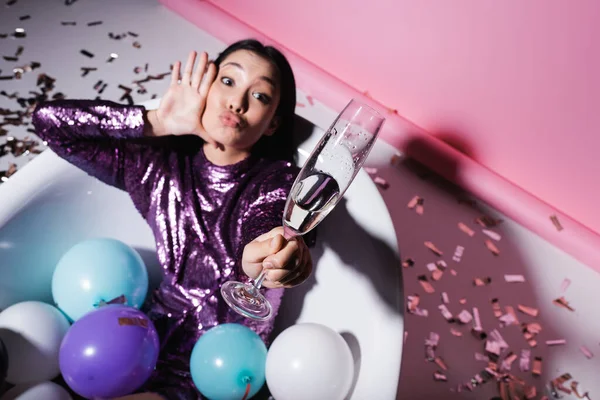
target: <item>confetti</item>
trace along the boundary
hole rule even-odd
[[[571,389],[575,394],[577,398],[582,399],[590,399],[589,396],[588,392],[582,393],[584,394],[579,394],[578,389],[578,384],[580,384],[576,381],[572,381],[571,384]]]
[[[304,104],[300,102],[296,102],[296,106],[302,108],[306,107],[305,106]]]
[[[566,344],[566,339],[558,339],[554,340],[548,340],[546,341],[546,345],[551,346],[562,345]]]
[[[543,361],[541,357],[535,357],[533,361],[533,363],[532,374],[535,376],[540,376],[542,372],[542,361]]]
[[[457,263],[461,261],[463,253],[464,253],[464,247],[459,245],[455,250],[453,258],[453,261],[457,262]]]
[[[460,337],[463,335],[460,331],[454,328],[451,328],[450,330],[451,334],[455,336]]]
[[[433,242],[428,241],[424,242],[424,245],[438,256],[442,256],[444,254],[432,243]]]
[[[69,6],[75,3],[78,0],[65,0],[65,5]]]
[[[567,278],[565,278],[562,283],[561,286],[561,292],[565,292],[567,290],[571,283],[571,280]]]
[[[456,276],[457,276],[457,271],[453,269],[450,269],[450,271],[451,275]]]
[[[363,167],[364,171],[371,175],[376,174],[378,171],[378,169],[373,167]]]
[[[307,94],[306,99],[311,106],[314,106],[314,100],[312,96],[308,95]]]
[[[475,360],[478,361],[489,362],[490,360],[488,356],[478,352],[475,352]]]
[[[134,43],[132,44],[134,48],[139,48],[137,49],[141,48],[141,44],[137,41],[134,41],[136,42],[132,42]]]
[[[449,322],[454,322],[454,319],[452,314],[444,304],[442,304],[438,306],[438,307],[443,317]]]
[[[498,256],[500,252],[499,251],[498,249],[491,240],[486,240],[485,242],[486,246],[490,252],[496,256]]]
[[[571,311],[575,311],[575,309],[570,306],[568,301],[563,297],[559,297],[559,298],[553,300],[553,304],[554,304],[560,307],[567,309]]]
[[[90,58],[93,58],[94,56],[94,54],[86,50],[81,50],[80,53]]]
[[[4,171],[0,171],[0,180],[1,182],[5,182],[17,171],[17,167],[16,164],[11,163],[9,166],[8,170]]]
[[[408,258],[403,261],[402,266],[405,268],[413,267],[415,263],[413,259],[412,258]]]
[[[414,196],[408,204],[407,207],[410,209],[415,209],[415,210],[419,215],[423,215],[424,211],[424,199],[418,196]]]
[[[564,392],[564,393],[571,394],[572,392],[570,389],[564,386],[564,383],[572,379],[572,376],[568,373],[564,373],[550,382],[552,394],[556,398],[560,397],[556,391],[556,389],[557,389]]]
[[[473,318],[470,312],[466,310],[462,310],[457,317],[459,321],[463,324],[467,324],[473,320]]]
[[[129,31],[127,32],[130,36],[138,38],[136,37],[140,36],[136,33]]]
[[[21,20],[21,21],[30,19],[32,17],[29,15],[24,15],[20,17],[19,16],[19,20]]]
[[[402,159],[400,155],[399,154],[395,154],[391,157],[390,162],[390,164],[393,166],[398,166],[400,163]]]
[[[18,58],[17,57],[7,56],[3,56],[4,60],[14,62],[18,61]]]
[[[483,331],[480,319],[479,312],[478,308],[474,307],[473,308],[473,331],[478,334],[483,332]]]
[[[519,304],[517,308],[519,308],[517,309],[523,313],[524,313],[533,317],[537,317],[539,312],[538,309],[537,309]]]
[[[420,298],[418,294],[416,294],[411,296],[407,296],[407,309],[409,313],[419,316],[426,317],[428,316],[428,311],[423,309],[420,309],[418,306],[420,302]]]
[[[517,355],[512,352],[509,352],[509,353],[502,362],[501,364],[500,371],[510,371],[512,367],[513,362],[517,359]]]
[[[375,184],[376,184],[383,189],[388,189],[389,187],[389,183],[384,179],[378,176],[377,175],[374,179]]]
[[[76,22],[74,21],[63,21],[62,20],[61,25],[66,26],[75,26],[76,24]]]
[[[100,25],[104,22],[102,21],[92,21],[94,22],[90,22],[86,25],[89,26],[95,26]]]
[[[550,218],[552,222],[557,230],[557,231],[561,231],[564,229],[557,217],[556,215],[552,215]]]
[[[446,382],[447,380],[447,376],[442,373],[438,371],[436,372],[434,372],[433,375],[435,381],[441,381]]]
[[[461,298],[459,301],[460,304],[463,305],[467,303],[467,299],[465,298]]]
[[[474,286],[486,286],[490,284],[492,280],[491,281],[491,277],[486,277],[484,278],[474,278],[473,283]]]
[[[492,240],[499,241],[501,240],[501,235],[493,231],[485,229],[483,229],[482,232],[487,236],[491,238]]]
[[[16,28],[15,31],[16,32],[12,35],[16,38],[25,38],[26,36],[26,32],[24,28]]]
[[[8,6],[6,7],[14,5],[17,1],[18,0],[10,0],[6,2],[6,6]]]
[[[525,372],[529,371],[530,366],[530,362],[531,350],[527,349],[522,349],[519,364],[521,372]]]
[[[581,347],[580,345],[580,351],[584,354],[586,358],[590,359],[593,358],[593,354],[586,346],[582,345]]]
[[[518,321],[515,316],[514,313],[507,313],[499,317],[500,322],[503,327],[513,325],[518,325]]]
[[[504,274],[505,281],[508,283],[521,283],[525,282],[525,279],[523,275],[510,275],[506,274],[505,276]]]
[[[82,73],[82,75],[80,76],[84,77],[89,74],[89,72],[98,70],[94,67],[81,67]]]
[[[426,293],[431,294],[435,292],[435,290],[432,285],[428,282],[427,277],[424,275],[420,275],[419,277],[418,275],[418,280],[421,285]]]
[[[487,216],[483,215],[475,219],[475,222],[482,226],[482,227],[487,228],[494,227],[501,223],[503,221]]]
[[[112,62],[120,56],[116,53],[110,53],[109,58],[107,60],[108,63],[111,63]]]
[[[502,315],[502,310],[500,306],[499,301],[497,298],[492,298],[494,299],[491,299],[492,308],[494,315],[496,318],[500,318]]]
[[[463,232],[467,234],[468,236],[472,237],[475,235],[475,231],[470,228],[465,224],[461,222],[459,222],[458,225],[459,229]]]
[[[449,298],[447,292],[442,292],[441,296],[442,298],[443,303],[448,304],[449,304]]]

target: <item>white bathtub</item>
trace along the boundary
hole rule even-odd
[[[276,324],[276,333],[297,322],[317,322],[329,326],[342,334],[349,344],[355,357],[356,379],[350,399],[396,399],[403,339],[403,298],[397,242],[392,222],[377,189],[365,172],[361,171],[340,204],[319,228],[318,244],[312,251],[316,264],[315,274],[305,284],[287,291]],[[61,255],[75,243],[90,237],[107,236],[124,241],[140,252],[149,270],[151,285],[156,285],[160,278],[160,269],[156,260],[154,242],[150,229],[136,211],[126,193],[106,185],[78,170],[48,150],[36,158],[0,187],[0,309],[23,300],[38,300],[52,302],[50,283],[54,268]],[[311,150],[323,131],[311,125],[303,124],[313,135],[299,147],[301,157]],[[146,103],[149,108],[156,107],[157,101]]]

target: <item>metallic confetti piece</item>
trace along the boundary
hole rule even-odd
[[[395,154],[391,157],[390,162],[390,164],[393,166],[398,166],[400,163],[402,159],[400,155],[399,154]]]
[[[441,381],[446,382],[447,380],[447,376],[442,373],[438,371],[437,371],[433,373],[434,380],[437,381]]]
[[[453,258],[453,261],[457,262],[457,263],[461,261],[463,253],[464,253],[464,248],[465,247],[458,245],[455,250]]]
[[[499,250],[492,241],[488,239],[488,240],[485,241],[486,246],[490,252],[496,256],[498,256],[500,252]]]
[[[500,367],[500,371],[510,371],[512,367],[513,362],[517,359],[517,355],[512,352],[509,352],[502,362]]]
[[[24,28],[16,28],[14,34],[12,35],[16,38],[25,38],[26,36],[26,32]]]
[[[476,332],[481,332],[483,331],[480,319],[478,307],[473,307],[473,330]]]
[[[491,281],[491,277],[486,277],[484,278],[474,278],[473,283],[474,286],[485,286],[490,284],[492,280]]]
[[[89,72],[98,70],[94,67],[81,67],[82,73],[82,75],[80,76],[84,77],[89,74]]]
[[[454,320],[453,316],[452,314],[444,304],[440,304],[442,305],[438,305],[438,309],[439,309],[443,317],[449,322],[453,322]]]
[[[434,332],[430,332],[429,335],[429,336],[425,341],[425,345],[428,346],[436,348],[439,343],[440,335]]]
[[[18,0],[9,0],[6,2],[6,6],[10,6],[14,5],[17,1]]]
[[[494,227],[501,223],[503,221],[487,216],[483,215],[475,219],[475,222],[482,226],[482,227],[487,228]]]
[[[540,376],[542,372],[542,357],[535,357],[533,361],[532,374],[535,376]]]
[[[557,230],[557,231],[561,231],[564,229],[557,217],[556,215],[552,215],[550,218],[552,222]]]
[[[420,197],[416,195],[408,202],[407,207],[410,209],[414,209],[419,203],[422,204],[423,204],[424,200]]]
[[[496,328],[489,333],[489,338],[494,341],[497,342],[502,350],[510,348],[509,347],[507,343],[501,335],[499,331]]]
[[[76,22],[74,21],[63,21],[62,20],[61,25],[66,26],[75,26],[76,24]]]
[[[450,269],[450,271],[451,275],[456,276],[457,276],[457,271],[453,269]]]
[[[457,317],[459,321],[463,324],[467,324],[473,320],[473,317],[470,312],[466,310],[462,310],[458,315]]]
[[[576,397],[580,399],[590,399],[589,396],[588,392],[586,392],[582,394],[579,393],[578,388],[579,382],[575,381],[572,381],[570,386]]]
[[[442,277],[444,272],[436,268],[432,273],[431,279],[435,281],[439,281]]]
[[[491,299],[492,308],[494,315],[496,318],[500,318],[502,315],[502,311],[501,307],[497,298],[492,298],[494,299]]]
[[[12,163],[8,165],[10,166],[9,167],[8,170],[4,171],[0,171],[0,180],[1,182],[5,182],[17,171],[17,167],[16,164]]]
[[[560,288],[561,292],[565,292],[567,290],[571,283],[571,280],[567,278],[565,278],[562,283]]]
[[[84,49],[80,51],[80,53],[90,58],[93,58],[94,56],[94,54]]]
[[[475,235],[475,231],[470,228],[465,224],[461,222],[459,222],[458,225],[459,229],[463,232],[467,234],[468,236],[472,237]]]
[[[460,337],[463,335],[460,331],[454,328],[450,328],[450,330],[451,334],[455,336]]]
[[[14,62],[18,61],[18,58],[17,57],[7,56],[3,56],[4,60]]]
[[[555,394],[556,389],[557,389],[564,392],[565,393],[570,394],[572,393],[571,389],[568,388],[564,386],[564,383],[572,379],[572,375],[568,373],[564,373],[550,382],[553,393],[554,397],[558,397],[556,392]]]
[[[447,365],[446,364],[441,357],[437,356],[436,356],[434,360],[434,361],[442,370],[447,371],[448,369]]]
[[[376,184],[383,189],[387,189],[389,188],[389,184],[385,179],[378,176],[377,175],[374,179],[375,184]]]
[[[302,108],[306,107],[305,106],[304,104],[300,102],[296,102],[296,106]]]
[[[553,304],[554,304],[560,307],[567,309],[571,311],[575,311],[575,309],[570,306],[567,300],[563,297],[559,297],[559,298],[553,300]]]
[[[463,305],[467,303],[467,299],[466,298],[462,298],[459,300],[459,304]]]
[[[120,56],[116,53],[110,53],[109,58],[107,60],[108,63],[111,63],[112,62]]]
[[[141,44],[137,41],[134,41],[132,45],[133,45],[134,48],[139,48],[137,49],[141,48]]]
[[[517,325],[518,323],[518,319],[517,321],[514,315],[514,314],[507,313],[503,315],[499,317],[499,319],[503,327],[513,325]]]
[[[505,306],[505,310],[507,314],[512,315],[516,324],[519,324],[519,320],[517,315],[513,307],[511,306]]]
[[[420,302],[420,296],[417,294],[413,294],[415,295],[411,295],[407,296],[407,308],[409,312],[414,312],[417,308]]]
[[[525,392],[524,394],[526,399],[529,400],[534,399],[537,395],[537,390],[535,386],[531,385],[526,387]]]
[[[104,22],[102,21],[92,21],[94,22],[90,22],[86,25],[89,26],[95,26],[100,25]]]
[[[403,261],[402,266],[405,268],[413,267],[415,263],[413,259],[412,258],[408,258]]]
[[[131,36],[133,37],[137,37],[140,36],[136,33],[130,31],[126,32]]]
[[[555,340],[546,340],[546,345],[551,346],[563,345],[566,344],[566,339],[557,339]]]
[[[443,303],[445,304],[449,304],[449,298],[447,292],[442,292],[441,296],[442,300]]]
[[[525,314],[529,315],[533,317],[537,317],[539,313],[539,310],[535,308],[530,307],[519,304],[517,308],[518,308],[518,310]]]
[[[584,354],[586,358],[590,359],[593,358],[593,354],[585,345],[581,345],[583,346],[580,346],[580,351]]]
[[[438,256],[442,256],[444,254],[432,243],[433,242],[428,241],[424,242],[424,245]]]
[[[21,20],[21,21],[30,19],[32,17],[29,15],[24,15],[20,17],[19,16],[19,20]]]
[[[363,170],[369,174],[372,175],[377,173],[378,171],[378,169],[373,167],[363,167]]]
[[[314,100],[312,96],[308,95],[307,94],[306,99],[311,106],[314,106]]]
[[[485,229],[483,229],[482,232],[487,236],[491,238],[492,240],[499,241],[501,240],[501,235],[493,231]]]
[[[531,350],[527,349],[522,349],[519,364],[521,372],[525,372],[529,371],[530,365]]]
[[[145,72],[149,71],[148,70],[149,65],[150,64],[146,63],[144,69]]]
[[[133,73],[139,74],[142,70],[142,68],[140,67],[135,67],[133,71],[135,72]]]
[[[23,46],[19,46],[16,51],[15,53],[15,57],[19,57],[23,52],[24,48]]]
[[[426,276],[424,275],[420,275],[419,277],[418,275],[418,280],[421,285],[426,293],[431,294],[435,292],[435,290],[433,286],[429,283]]]
[[[525,282],[525,279],[523,275],[519,275],[515,274],[511,275],[510,274],[506,274],[504,275],[506,283],[521,283]]]
[[[65,5],[69,6],[75,3],[78,0],[65,0]]]

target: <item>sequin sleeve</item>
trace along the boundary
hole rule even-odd
[[[74,100],[57,100],[39,104],[34,111],[32,119],[37,134],[57,155],[93,176],[108,184],[129,192],[138,208],[143,214],[147,204],[146,196],[150,189],[141,184],[144,175],[157,172],[166,156],[166,149],[155,146],[144,145],[140,142],[144,136],[144,106],[127,106],[108,101]]]

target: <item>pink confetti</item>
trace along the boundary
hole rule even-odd
[[[480,332],[483,330],[481,324],[478,308],[474,307],[473,308],[473,328],[476,332]]]
[[[452,314],[444,304],[442,304],[438,306],[439,311],[440,310],[442,315],[446,320],[450,322],[453,320],[453,316]]]
[[[480,361],[487,362],[491,361],[490,360],[488,356],[478,352],[475,352],[475,360]]]
[[[531,350],[527,349],[522,349],[521,352],[520,360],[519,364],[520,366],[520,371],[525,372],[529,371],[530,366],[530,362]]]
[[[525,282],[525,279],[523,275],[509,275],[507,274],[503,277],[505,277],[505,281],[509,283],[521,283]]]
[[[539,310],[531,307],[524,306],[520,304],[518,306],[518,310],[524,313],[533,317],[537,317],[539,313]]]
[[[458,317],[459,321],[464,324],[467,324],[473,320],[473,318],[470,312],[466,310],[462,310],[459,314]]]
[[[450,330],[451,334],[455,336],[460,337],[463,335],[460,331],[454,328],[451,328]]]
[[[565,292],[567,290],[571,283],[571,280],[567,278],[565,278],[562,283],[561,286],[561,292]]]
[[[580,345],[580,351],[589,359],[593,358],[593,354],[586,346],[582,345],[581,347]]]
[[[487,229],[483,229],[482,232],[487,236],[496,241],[500,241],[501,239],[501,235],[493,231]]]
[[[566,344],[566,339],[558,339],[554,340],[548,340],[546,341],[546,345],[551,346],[562,345]]]
[[[378,171],[378,169],[373,167],[363,167],[363,168],[367,173],[372,175],[377,173]]]
[[[436,247],[432,242],[428,241],[424,242],[424,245],[438,256],[442,256],[443,254],[443,252]]]
[[[378,176],[377,175],[374,179],[375,184],[376,184],[384,190],[389,188],[389,183],[384,179]]]
[[[301,103],[302,102],[298,102],[297,101],[296,106],[301,108],[305,107],[305,104]]]
[[[465,224],[461,222],[459,222],[458,225],[459,229],[466,234],[471,237],[472,237],[475,235],[475,231],[473,230]]]
[[[308,95],[307,94],[306,99],[311,106],[314,106],[314,101],[312,97],[313,96]]]
[[[443,303],[448,304],[449,304],[449,298],[447,292],[442,292],[441,296],[442,298]]]
[[[456,263],[460,262],[464,251],[464,247],[459,245],[454,252],[453,261],[458,262]]]

